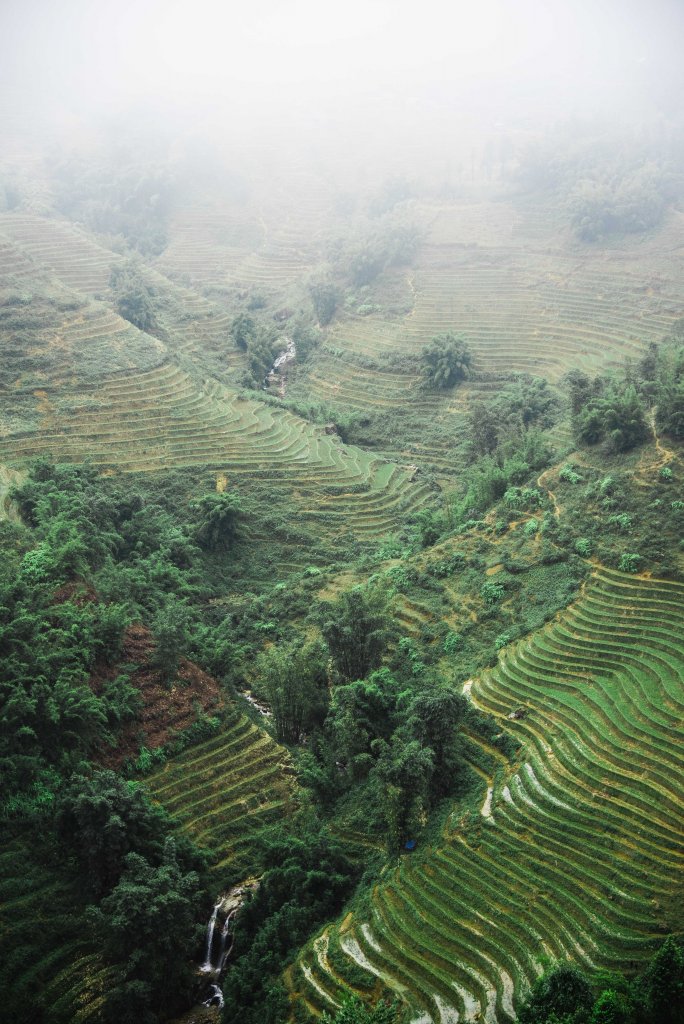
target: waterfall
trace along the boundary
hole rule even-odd
[[[201,1004],[207,1007],[216,1006],[220,1009],[222,1009],[224,1005],[223,993],[220,987],[215,984],[211,984],[208,998]]]
[[[234,908],[226,917],[221,934],[221,942],[218,960],[218,971],[222,971],[229,956],[232,950],[233,942],[227,952],[225,950],[227,937],[230,930],[230,924],[232,919],[236,913],[238,908]]]
[[[201,985],[199,999],[202,1006],[222,1008],[224,1004],[223,995],[219,982],[224,969],[233,949],[234,938],[227,949],[228,939],[232,932],[232,923],[244,900],[245,895],[256,888],[256,880],[249,880],[239,886],[235,886],[226,894],[221,896],[213,908],[207,927],[205,959],[199,970],[201,975],[209,976]],[[220,930],[220,943],[216,942],[216,933]],[[218,952],[214,949],[218,945]]]
[[[286,350],[279,355],[275,360],[273,365],[272,372],[278,371],[281,367],[289,362],[293,361],[296,355],[296,349],[295,342],[291,339],[287,338],[286,341],[287,345]]]
[[[296,347],[295,342],[290,338],[286,337],[283,339],[286,343],[286,348],[274,361],[273,365],[264,378],[262,386],[263,390],[268,390],[269,385],[273,379],[282,374],[286,371],[289,364],[295,360],[296,356]],[[282,380],[281,388],[285,387]]]
[[[218,912],[223,901],[219,901],[214,907],[211,917],[208,924],[207,931],[205,962],[201,965],[200,970],[204,973],[210,973],[214,970],[211,958],[213,939]]]

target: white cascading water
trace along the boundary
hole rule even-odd
[[[215,1006],[219,1009],[222,1009],[224,1005],[224,1000],[221,988],[215,984],[211,984],[210,989],[209,998],[203,1002],[203,1005],[207,1007]]]
[[[221,900],[214,907],[207,929],[207,936],[205,961],[200,968],[201,972],[206,973],[211,973],[214,969],[212,965],[211,954],[215,928],[218,912],[221,906]]]
[[[271,368],[264,378],[262,388],[268,390],[270,381],[273,376],[283,372],[283,369],[296,358],[296,346],[294,341],[290,338],[284,338],[286,344],[286,348],[275,360]]]
[[[235,907],[227,916],[221,934],[221,942],[218,960],[218,971],[222,971],[229,956],[232,951],[233,942],[230,947],[226,952],[226,945],[227,937],[230,931],[230,924],[237,911]]]
[[[223,993],[218,983],[233,948],[234,938],[226,950],[228,937],[231,933],[231,923],[241,906],[246,892],[253,891],[255,883],[250,881],[244,885],[235,887],[215,904],[207,926],[205,961],[199,969],[202,974],[211,976],[211,983],[204,989],[202,1005],[221,1009],[224,1004]],[[218,954],[214,959],[215,935],[220,926],[220,938]],[[223,925],[220,924],[220,917],[223,917]]]

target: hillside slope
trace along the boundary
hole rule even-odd
[[[498,665],[468,686],[473,701],[523,744],[519,763],[505,763],[498,752],[471,741],[474,767],[485,778],[479,807],[448,818],[439,844],[408,857],[372,893],[367,911],[350,915],[316,939],[287,976],[290,991],[315,1015],[338,1004],[345,987],[359,987],[359,967],[370,990],[376,977],[409,1001],[416,1021],[442,1023],[483,1018],[490,1024],[512,1020],[522,997],[540,970],[541,958],[569,959],[582,967],[624,969],[643,960],[660,936],[678,927],[683,907],[680,786],[684,700],[684,585],[674,582],[632,577],[597,569],[579,600],[537,633],[503,652]],[[334,968],[325,952],[331,942],[336,951]]]
[[[225,886],[227,874],[239,881],[241,870],[248,870],[250,849],[258,830],[289,813],[293,797],[292,771],[287,752],[245,716],[236,711],[228,725],[216,736],[169,760],[162,769],[146,779],[145,783],[153,799],[161,804],[179,824],[181,830],[208,854],[210,866],[218,886]]]
[[[0,227],[12,235],[15,245],[5,242],[0,280],[7,317],[8,341],[17,364],[3,384],[7,413],[0,418],[0,462],[16,467],[39,455],[70,462],[90,461],[104,470],[127,472],[157,472],[180,466],[210,467],[233,478],[270,478],[289,487],[303,517],[331,532],[346,528],[349,513],[354,515],[359,538],[372,538],[395,528],[404,517],[431,499],[431,489],[423,482],[412,483],[411,471],[350,445],[288,411],[242,397],[235,388],[226,387],[193,360],[193,349],[213,343],[217,331],[227,334],[227,326],[211,305],[188,291],[177,291],[167,282],[173,301],[163,315],[166,343],[133,327],[114,313],[107,293],[99,303],[85,297],[106,291],[107,270],[118,259],[66,223],[45,218],[4,215]],[[97,279],[79,276],[80,265],[93,266],[94,252],[100,253]]]

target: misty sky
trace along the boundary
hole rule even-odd
[[[396,119],[430,117],[483,108],[494,118],[525,118],[527,111],[555,114],[647,110],[652,102],[679,105],[684,34],[684,0],[486,0],[410,3],[400,0],[347,0],[342,4],[319,0],[223,0],[0,0],[2,110],[29,100],[41,109],[54,108],[64,115],[107,117],[119,110],[158,110],[197,118],[215,115],[263,126],[279,120],[377,120],[383,110]]]

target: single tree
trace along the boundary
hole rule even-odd
[[[179,664],[180,657],[186,647],[188,640],[188,612],[185,604],[170,599],[158,611],[153,621],[152,632],[155,643],[154,664],[166,684],[170,683],[176,674]]]
[[[230,331],[232,337],[237,347],[243,351],[246,351],[249,345],[255,338],[257,334],[257,326],[253,318],[243,312],[234,318],[231,324]]]
[[[519,1024],[546,1024],[550,1020],[567,1021],[573,1024],[586,1024],[594,1004],[594,998],[588,982],[578,970],[567,965],[559,965],[543,975],[534,985],[530,994],[518,1014]]]
[[[150,331],[156,327],[154,292],[146,282],[139,264],[132,260],[122,266],[114,267],[111,273],[110,284],[114,294],[115,303],[118,313],[125,319],[141,330]]]
[[[293,744],[300,743],[308,731],[324,721],[328,703],[328,686],[325,651],[321,644],[301,644],[298,640],[287,645],[272,647],[259,656],[257,663],[259,686],[271,707],[278,741]]]
[[[340,299],[340,291],[332,281],[326,280],[311,282],[309,289],[315,313],[319,324],[325,326],[330,323],[334,315]]]
[[[684,1024],[684,947],[681,940],[671,936],[665,941],[652,960],[644,976],[645,1003],[651,1019],[658,1024]]]
[[[336,670],[343,681],[363,680],[370,670],[379,666],[388,641],[390,621],[387,611],[387,594],[377,587],[364,587],[358,586],[344,593],[336,602],[322,602],[322,632],[330,651]]]
[[[457,335],[452,332],[436,335],[423,351],[421,358],[422,365],[421,372],[424,387],[441,389],[451,387],[462,380],[469,377],[472,363],[472,354],[463,335]]]
[[[605,433],[612,450],[619,452],[626,451],[642,443],[648,435],[648,426],[642,402],[633,384],[621,389],[613,388],[599,405],[602,415]]]
[[[190,508],[197,518],[197,525],[194,532],[195,540],[206,550],[228,549],[237,537],[241,508],[238,497],[229,492],[211,493],[191,503]]]

